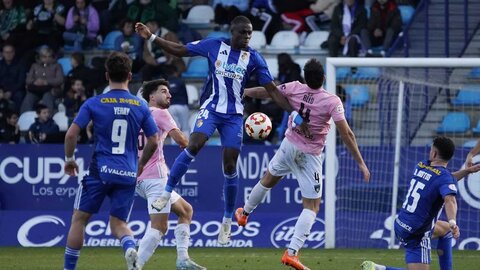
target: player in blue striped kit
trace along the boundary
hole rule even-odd
[[[223,148],[224,193],[225,203],[225,211],[218,239],[219,244],[227,244],[230,240],[231,221],[235,205],[238,187],[238,175],[236,169],[237,159],[241,148],[243,132],[243,103],[242,99],[244,88],[251,75],[255,74],[260,85],[265,87],[274,101],[284,109],[292,113],[295,123],[300,126],[304,132],[308,131],[301,115],[294,111],[288,102],[281,94],[274,83],[265,61],[259,53],[248,46],[252,33],[252,25],[249,19],[243,16],[236,16],[231,23],[231,39],[215,38],[192,42],[186,45],[167,41],[152,34],[146,26],[140,23],[136,23],[136,30],[143,38],[153,41],[167,52],[179,57],[192,56],[200,56],[208,58],[209,68],[209,74],[203,87],[201,108],[196,120],[194,129],[190,136],[188,147],[178,156],[172,167],[165,190],[161,195],[151,206],[157,209],[162,209],[168,201],[172,191],[187,170],[190,163],[216,129],[219,131]]]
[[[130,213],[134,198],[137,173],[139,176],[145,165],[157,148],[157,128],[146,103],[137,97],[129,93],[128,83],[132,76],[131,69],[132,63],[129,57],[123,53],[112,53],[106,61],[106,75],[111,90],[107,93],[90,98],[82,105],[77,116],[68,130],[65,139],[65,172],[73,177],[79,171],[74,157],[74,153],[79,133],[89,122],[93,120],[95,143],[95,148],[88,172],[83,178],[76,195],[73,214],[65,251],[64,270],[75,270],[76,266],[84,240],[85,228],[91,216],[99,211],[105,197],[109,197],[111,203],[109,222],[113,236],[119,239],[124,250],[128,269],[137,270],[137,255],[133,235],[126,222]],[[147,137],[147,142],[142,156],[137,164],[137,139],[141,129]]]
[[[431,238],[439,238],[437,247],[439,258],[440,270],[452,270],[452,238],[458,238],[460,234],[456,221],[457,205],[455,197],[457,193],[457,182],[469,174],[480,170],[480,164],[451,173],[445,168],[454,154],[455,148],[453,141],[446,137],[436,137],[431,148],[429,160],[420,162],[416,166],[407,195],[394,225],[395,233],[405,249],[405,259],[408,270],[428,270],[431,260],[430,253],[431,249],[430,242]],[[402,270],[405,268],[397,268],[376,264],[370,261],[364,261],[361,266],[362,270]],[[443,207],[449,222],[436,221]]]

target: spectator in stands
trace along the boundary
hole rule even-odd
[[[122,35],[117,38],[115,42],[115,50],[126,53],[132,60],[132,72],[134,73],[138,72],[144,63],[142,59],[143,40],[140,36],[135,33],[134,28],[134,22],[130,19],[125,19],[121,24]]]
[[[73,120],[77,113],[80,107],[88,98],[86,93],[86,89],[82,80],[78,78],[72,80],[73,81],[69,89],[66,93],[63,103],[66,109],[65,114],[69,119]]]
[[[70,59],[72,68],[66,76],[65,84],[64,89],[69,90],[75,79],[80,79],[83,83],[85,87],[85,92],[88,98],[94,95],[94,89],[99,86],[99,81],[103,78],[104,74],[99,74],[84,64],[85,58],[84,54],[79,52],[71,53]]]
[[[343,49],[342,55],[352,57],[358,56],[359,50],[362,46],[360,37],[361,31],[367,27],[367,16],[366,11],[363,5],[358,2],[361,0],[343,0],[343,3],[341,3],[335,7],[332,17],[330,34],[328,38],[328,42],[329,56],[336,57],[339,55],[339,51]]]
[[[18,123],[19,116],[17,112],[12,110],[6,112],[6,116],[5,117],[6,121],[4,125],[0,125],[0,143],[7,143],[14,144],[19,143],[20,139],[20,131]]]
[[[335,7],[342,1],[340,0],[317,0],[309,6],[311,10],[312,10],[314,14],[306,17],[305,20],[306,23],[312,31],[320,31],[319,25],[325,24],[327,22],[331,21]]]
[[[33,19],[27,23],[27,29],[32,29],[36,33],[35,40],[35,45],[47,45],[56,52],[63,44],[63,34],[65,22],[65,7],[60,3],[55,0],[43,0],[43,3],[36,6],[33,11]]]
[[[10,100],[5,98],[5,93],[3,89],[1,87],[0,89],[0,118],[4,118],[7,111],[11,110],[15,110],[15,104]]]
[[[168,81],[170,85],[170,92],[171,96],[170,106],[168,110],[172,116],[180,130],[187,136],[190,135],[190,126],[189,121],[190,113],[188,103],[188,96],[186,88],[185,83],[181,78],[179,73],[175,66],[169,66],[167,69]]]
[[[244,0],[214,0],[212,5],[215,11],[214,22],[220,25],[228,26],[233,19],[237,16],[242,15],[247,13],[249,6],[249,2]]]
[[[279,11],[281,15],[282,20],[286,23],[293,26],[292,30],[302,35],[301,36],[302,41],[306,36],[306,35],[310,30],[308,26],[306,25],[305,18],[314,14],[310,7],[310,2],[312,1],[306,0],[286,0],[284,4],[284,8],[281,8],[282,5],[279,5]]]
[[[145,23],[149,21],[154,20],[158,22],[160,26],[165,27],[168,29],[173,30],[177,29],[178,23],[178,16],[177,12],[176,1],[164,0],[136,0],[128,6],[127,17],[133,21]]]
[[[393,42],[400,32],[402,28],[402,21],[400,12],[395,1],[396,0],[376,0],[371,7],[370,17],[368,21],[368,27],[362,30],[361,35],[362,41],[364,46],[367,51],[367,55],[373,55],[372,46],[384,46],[380,52],[381,56],[385,56],[385,52],[389,49]]]
[[[272,0],[251,0],[250,16],[249,17],[252,22],[253,30],[262,31],[265,35],[267,43],[270,43],[275,33],[284,30],[281,17],[277,12]]]
[[[277,78],[280,84],[281,84],[294,81],[299,81],[303,83],[304,81],[301,75],[301,69],[299,65],[295,62],[293,60],[289,54],[287,53],[281,53],[277,55],[278,67],[278,78]]]
[[[90,4],[90,0],[76,0],[74,6],[69,9],[66,19],[65,26],[65,31],[63,35],[66,45],[73,46],[73,49],[79,51],[79,50],[92,48],[97,45],[97,36],[100,26],[99,16],[97,10]]]
[[[0,62],[0,86],[4,91],[4,98],[13,102],[18,110],[25,94],[25,88],[26,68],[24,64],[16,56],[15,49],[13,45],[8,43],[3,45],[2,51],[2,55],[3,59]]]
[[[49,136],[53,136],[60,131],[58,126],[51,117],[49,108],[43,104],[39,104],[36,108],[37,117],[34,122],[30,127],[28,131],[28,135],[27,142],[32,143],[36,143],[36,144],[45,142]]]
[[[52,49],[46,46],[40,48],[38,55],[38,59],[36,63],[33,63],[27,75],[26,82],[27,87],[26,95],[21,106],[21,113],[32,110],[35,106],[35,105],[39,100],[50,109],[51,112],[57,111],[55,110],[56,99],[62,97],[62,89],[61,87],[64,81],[64,77],[62,67],[55,61]]]
[[[26,34],[25,36],[26,31],[27,15],[25,10],[23,6],[19,4],[14,0],[3,0],[0,4],[0,45],[3,45],[5,43],[10,43],[19,48],[25,48],[29,46],[28,42],[25,42]],[[21,50],[22,52],[25,50]]]

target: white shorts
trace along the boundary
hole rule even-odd
[[[171,205],[178,201],[182,197],[174,191],[171,193],[171,197],[169,203],[160,211],[159,211],[150,206],[160,195],[163,190],[165,189],[166,179],[142,179],[136,186],[136,191],[138,195],[147,200],[147,205],[148,213],[151,214],[170,213]]]
[[[270,162],[268,168],[270,173],[274,176],[284,176],[290,173],[293,173],[297,180],[301,191],[302,197],[309,199],[316,199],[321,197],[322,193],[322,173],[323,155],[318,155],[306,154],[297,149],[293,144],[288,141],[288,139],[284,139],[279,148]]]

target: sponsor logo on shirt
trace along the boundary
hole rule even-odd
[[[101,173],[105,173],[112,174],[120,176],[135,177],[137,176],[137,174],[136,172],[121,170],[112,168],[108,168],[107,165],[103,165],[101,168]]]
[[[217,59],[215,62],[215,68],[216,66],[215,74],[218,75],[229,78],[242,81],[246,71],[246,69],[241,66],[234,63],[230,63],[230,64],[227,63]]]
[[[456,188],[455,184],[451,184],[448,186],[450,190],[451,189],[453,191],[457,192],[457,188]]]

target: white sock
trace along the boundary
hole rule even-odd
[[[386,270],[386,266],[380,265],[374,263],[374,266],[375,270]]]
[[[190,225],[185,223],[180,223],[182,224],[177,224],[174,233],[177,245],[177,260],[184,260],[189,258],[188,251],[189,244],[190,240]]]
[[[163,234],[158,230],[150,227],[145,234],[141,240],[139,245],[138,252],[138,263],[142,265],[143,265],[148,261],[155,251],[163,236]]]
[[[316,214],[314,211],[307,209],[303,209],[295,225],[294,234],[288,248],[298,252],[298,250],[302,248],[307,237],[310,233],[311,228],[314,222],[315,222]]]
[[[251,192],[249,196],[247,201],[244,206],[244,210],[246,213],[250,213],[262,202],[265,197],[267,193],[271,188],[267,188],[263,186],[259,181],[254,187]]]
[[[229,218],[223,217],[222,222],[222,223],[227,224],[225,223],[230,223],[231,225],[232,219],[233,218]]]

